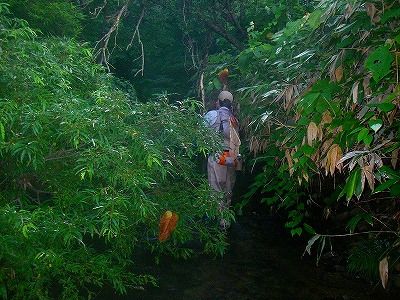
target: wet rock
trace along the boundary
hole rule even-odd
[[[397,276],[392,276],[393,285],[397,288],[400,288],[400,275],[395,275]]]
[[[333,251],[331,251],[322,255],[320,260],[320,264],[324,266],[326,270],[333,272],[342,272],[346,271],[346,266],[345,268],[346,262],[344,256]]]

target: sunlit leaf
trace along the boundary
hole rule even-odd
[[[314,10],[310,15],[308,19],[308,22],[311,28],[314,29],[318,28],[321,23],[321,16],[323,15],[324,11],[322,10]]]
[[[370,120],[368,124],[369,124],[370,128],[374,130],[374,132],[376,132],[382,127],[383,123],[383,121],[379,119],[375,120]]]
[[[309,92],[311,93],[307,93],[300,101],[298,105],[300,110],[302,108],[304,109],[304,113],[307,114],[311,113],[314,109],[316,105],[316,101],[321,94],[317,92],[318,93],[313,93]]]
[[[175,228],[177,224],[178,219],[178,215],[170,211],[166,211],[162,217],[160,222],[159,225],[160,229],[158,239],[160,242],[164,241],[169,237],[171,233]]]

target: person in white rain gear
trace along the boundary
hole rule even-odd
[[[223,136],[222,152],[218,153],[213,153],[209,155],[207,164],[208,180],[211,188],[216,191],[222,192],[222,197],[219,203],[220,211],[229,207],[232,200],[232,193],[236,178],[236,170],[239,170],[241,166],[239,150],[240,142],[238,131],[239,126],[237,121],[232,112],[233,95],[228,91],[222,91],[219,95],[216,104],[216,109],[207,112],[204,118],[205,123],[212,128],[220,132]],[[219,226],[221,230],[225,230],[229,225],[227,221],[221,217]]]

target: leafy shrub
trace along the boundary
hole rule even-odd
[[[11,299],[75,299],[92,295],[94,289],[109,285],[120,293],[155,281],[151,274],[134,274],[129,269],[136,259],[136,249],[158,253],[167,252],[179,257],[189,257],[195,251],[185,246],[192,239],[201,239],[206,252],[222,253],[226,244],[224,235],[218,232],[217,224],[206,224],[199,222],[204,215],[215,216],[218,212],[215,201],[209,190],[205,175],[197,173],[197,164],[219,139],[202,124],[197,101],[186,100],[171,106],[165,98],[144,104],[133,101],[130,96],[117,88],[119,84],[99,66],[91,62],[91,50],[69,39],[63,38],[38,39],[26,23],[7,14],[7,6],[0,4],[0,179],[0,296]],[[179,214],[179,222],[170,239],[160,244],[157,239],[160,218],[167,209]]]
[[[334,1],[326,0],[318,3],[313,10],[296,20],[292,20],[282,29],[269,36],[263,31],[250,28],[250,46],[239,54],[236,68],[241,72],[243,81],[241,105],[242,120],[250,139],[249,150],[255,156],[254,163],[262,165],[264,174],[256,176],[253,188],[246,196],[250,198],[256,192],[266,192],[262,201],[288,209],[288,227],[293,234],[300,234],[304,229],[311,233],[316,231],[304,223],[318,219],[323,221],[344,211],[350,211],[355,207],[362,208],[363,212],[356,216],[349,214],[350,233],[354,232],[360,220],[364,220],[372,227],[381,228],[382,223],[373,221],[381,216],[389,221],[382,226],[392,231],[392,235],[398,235],[398,222],[400,175],[398,167],[399,137],[399,89],[397,53],[400,43],[398,28],[400,7],[398,2],[388,1]],[[305,197],[293,197],[296,190],[303,190]],[[291,181],[292,187],[286,191],[283,187],[285,181]]]
[[[384,255],[389,249],[391,245],[390,241],[386,240],[376,239],[369,239],[361,242],[356,245],[350,249],[349,254],[348,260],[347,271],[352,275],[358,275],[366,280],[373,281],[379,280],[379,264],[380,260],[384,257]]]

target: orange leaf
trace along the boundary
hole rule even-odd
[[[396,169],[397,161],[398,163],[399,148],[398,148],[394,150],[393,149],[392,155],[391,162],[393,169]]]
[[[293,167],[293,161],[291,156],[289,152],[289,151],[288,147],[285,151],[285,156],[287,160],[288,163],[290,176],[294,175],[293,174],[293,170],[294,171],[292,167]]]
[[[333,120],[331,116],[330,117],[330,113],[329,110],[327,110],[323,113],[322,118],[322,124],[330,124]]]
[[[166,211],[163,215],[159,224],[160,229],[158,238],[160,242],[164,241],[170,236],[171,232],[175,229],[178,219],[178,215],[170,211]]]
[[[341,64],[337,69],[336,67],[335,74],[335,78],[337,82],[340,82],[342,80],[343,76],[343,68]]]
[[[225,69],[221,71],[218,73],[218,77],[221,83],[226,86],[228,83],[228,77],[229,73],[228,69],[225,68]]]
[[[327,158],[325,166],[325,170],[326,176],[329,172],[333,177],[336,167],[340,172],[342,164],[338,164],[338,162],[342,156],[342,151],[339,145],[337,144],[333,144],[329,150],[327,154]]]
[[[312,142],[317,139],[319,131],[317,126],[314,122],[310,122],[308,126],[307,131],[308,144],[311,146],[312,146]]]

